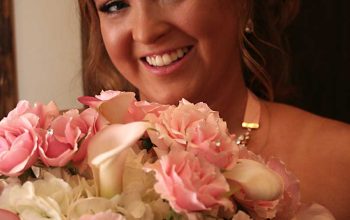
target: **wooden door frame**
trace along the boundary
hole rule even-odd
[[[18,100],[17,78],[16,71],[14,35],[14,22],[13,4],[13,0],[1,0],[0,3],[0,67],[0,118],[6,116],[9,111],[14,108]]]

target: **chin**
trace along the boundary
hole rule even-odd
[[[168,96],[155,97],[155,100],[154,101],[158,103],[163,104],[178,105],[179,101],[183,98],[185,97],[173,95],[170,95]]]
[[[162,104],[178,105],[179,101],[184,98],[190,101],[188,95],[186,97],[186,94],[178,94],[170,91],[168,92],[164,92],[156,94],[146,95],[142,94],[141,97],[143,99],[152,102],[154,102]]]

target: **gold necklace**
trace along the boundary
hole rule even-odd
[[[246,147],[250,139],[251,132],[253,129],[257,129],[259,128],[260,116],[261,107],[258,99],[249,89],[248,92],[247,100],[244,117],[242,124],[242,128],[246,129],[246,132],[238,136],[236,140],[236,143],[239,147],[244,148]]]

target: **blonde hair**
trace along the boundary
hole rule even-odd
[[[101,90],[107,90],[111,89],[116,90],[116,89],[121,90],[135,91],[135,88],[119,73],[110,60],[106,50],[104,46],[100,30],[99,20],[96,8],[93,0],[79,0],[79,4],[80,8],[82,25],[82,36],[83,46],[86,50],[83,49],[83,87],[85,95],[91,95],[99,94]]]
[[[288,45],[284,38],[283,34],[285,29],[297,14],[299,7],[299,0],[241,0],[244,5],[241,15],[241,28],[241,52],[245,78],[247,86],[256,94],[262,98],[271,100],[275,97],[283,96],[288,75],[289,69]],[[84,67],[83,71],[84,93],[87,95],[93,95],[98,93],[102,90],[113,89],[137,91],[136,89],[119,74],[109,58],[103,43],[99,25],[99,20],[93,0],[79,0],[83,29],[83,43],[86,50],[84,54]],[[254,30],[251,34],[244,31],[248,21],[252,21]]]

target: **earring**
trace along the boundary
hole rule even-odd
[[[250,34],[254,32],[254,24],[251,18],[249,18],[246,24],[245,30],[244,28],[245,33]]]

